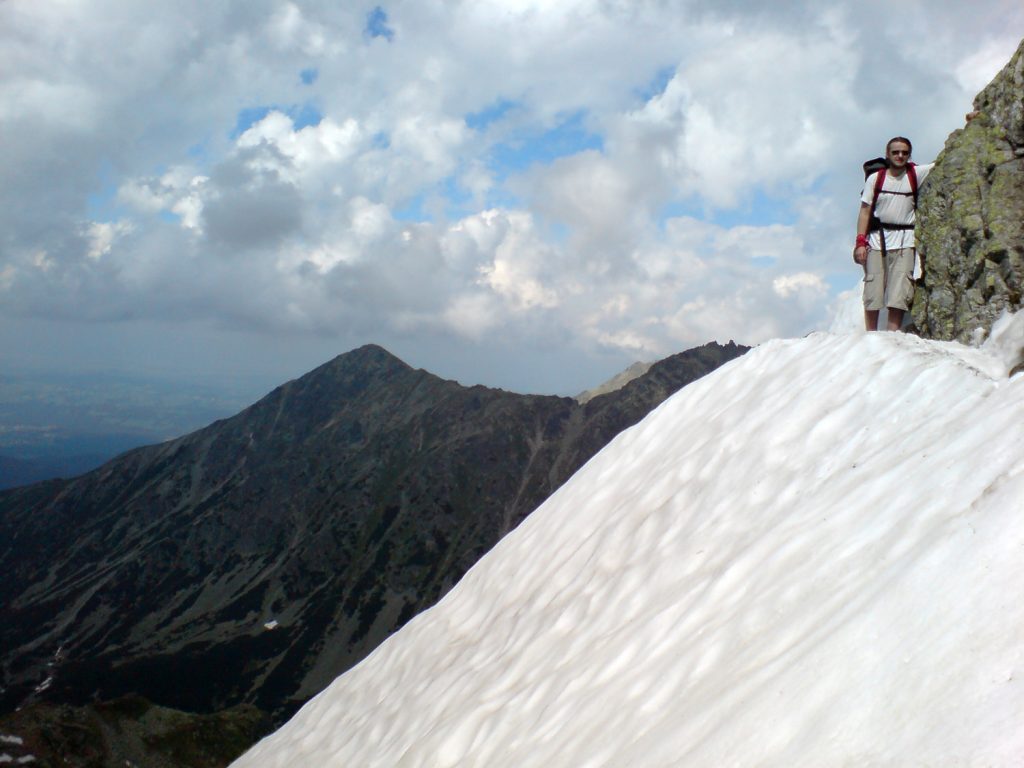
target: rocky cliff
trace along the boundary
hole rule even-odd
[[[621,389],[581,405],[570,398],[527,396],[481,387],[468,388],[412,368],[377,346],[362,347],[286,384],[238,415],[168,443],[135,450],[80,478],[0,492],[0,645],[3,649],[1,695],[9,708],[37,686],[46,700],[77,703],[138,693],[161,705],[207,712],[245,702],[284,717],[448,590],[474,562],[612,438],[681,387],[747,350],[733,344],[709,344],[662,361]]]
[[[983,337],[1004,310],[1020,310],[1024,285],[1024,41],[1008,64],[974,100],[977,115],[966,127],[951,134],[921,192],[918,211],[918,244],[924,267],[924,278],[917,288],[913,310],[914,324],[925,337],[966,342]]]

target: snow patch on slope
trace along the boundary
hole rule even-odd
[[[610,444],[477,564],[440,604],[419,616],[234,764],[240,766],[632,766],[1015,765],[1024,751],[1024,601],[1024,429],[1024,376],[1006,377],[1014,341],[1004,328],[984,350],[893,334],[830,335],[766,343],[685,388]]]

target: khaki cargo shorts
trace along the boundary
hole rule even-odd
[[[863,300],[865,309],[873,311],[888,307],[905,311],[909,309],[914,293],[913,275],[915,259],[915,251],[912,247],[887,251],[884,268],[882,263],[883,257],[881,251],[869,250],[865,270]]]

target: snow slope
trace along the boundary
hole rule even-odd
[[[1006,378],[1024,343],[1022,315],[983,351],[896,334],[824,335],[767,343],[679,392],[641,423],[619,436],[480,562],[440,604],[418,617],[236,762],[235,766],[573,766],[1021,766],[1024,755],[1024,375]]]

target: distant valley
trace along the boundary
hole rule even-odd
[[[270,388],[253,382],[247,385],[205,385],[114,374],[80,374],[71,378],[42,374],[9,374],[0,375],[0,490],[54,478],[77,476],[130,449],[159,442],[191,432],[215,419],[232,415]]]

